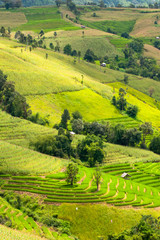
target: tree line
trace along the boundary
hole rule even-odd
[[[15,90],[15,86],[14,82],[7,81],[7,75],[4,75],[2,71],[0,69],[0,105],[1,109],[5,111],[13,116],[20,117],[27,119],[31,113],[30,107],[26,102],[26,101],[25,97]]]
[[[29,105],[26,103],[26,98],[17,91],[16,91],[15,87],[15,83],[10,81],[7,81],[7,75],[4,74],[2,70],[0,70],[0,108],[13,116],[23,118],[38,124],[43,125],[48,125],[49,123],[48,119],[46,118],[41,118],[39,114],[39,113],[34,114],[33,115]]]
[[[103,124],[96,122],[91,123],[83,121],[81,114],[77,111],[72,113],[72,118],[70,117],[69,110],[65,109],[61,117],[61,122],[53,127],[58,128],[58,134],[55,136],[46,136],[35,140],[31,142],[31,146],[36,150],[50,155],[59,157],[64,158],[70,158],[79,159],[84,162],[86,166],[93,167],[97,164],[102,164],[107,153],[104,150],[104,142],[108,142],[121,145],[135,147],[147,148],[146,143],[146,139],[148,135],[153,135],[153,129],[151,123],[147,122],[140,125],[139,128],[131,128],[127,129],[124,125],[118,124],[114,126],[109,124],[110,123]],[[155,152],[159,151],[160,147],[157,143],[158,138],[160,142],[160,137],[154,137],[151,141],[149,148]],[[74,134],[81,134],[86,136],[75,145],[74,141]],[[72,129],[73,132],[69,132],[68,127]]]

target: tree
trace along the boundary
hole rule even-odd
[[[82,51],[78,51],[77,55],[79,60],[80,63],[81,52]]]
[[[130,128],[132,129],[127,129],[125,130],[123,135],[122,138],[122,144],[126,146],[130,146],[134,147],[135,145],[140,143],[141,139],[141,132],[136,129],[137,128]]]
[[[73,186],[73,184],[77,182],[77,175],[79,170],[77,165],[73,163],[69,163],[66,170],[65,175],[66,173],[66,182],[72,186]]]
[[[75,133],[79,134],[82,133],[84,127],[83,120],[81,119],[74,119],[72,123],[72,129]]]
[[[105,7],[104,1],[102,0],[100,0],[99,5],[102,9],[103,8]]]
[[[102,174],[99,168],[96,168],[96,169],[93,174],[94,180],[96,184],[97,188],[97,191],[99,191],[100,184],[101,182]]]
[[[105,156],[105,154],[103,150],[103,141],[98,137],[94,135],[88,135],[87,137],[80,142],[78,143],[77,150],[78,155],[81,161],[88,162],[88,164],[91,166],[89,167],[94,167],[96,163],[102,163]]]
[[[123,80],[126,85],[127,85],[129,81],[128,76],[129,75],[124,75],[124,79]]]
[[[129,230],[123,232],[117,235],[110,235],[108,236],[108,240],[124,240],[128,239],[137,240],[159,240],[160,238],[160,220],[159,218],[155,218],[150,215],[143,215],[140,221],[133,227]]]
[[[4,37],[6,32],[5,27],[2,26],[0,32],[2,33],[2,37]]]
[[[3,75],[5,74],[1,71],[3,70],[0,70],[0,91],[1,91],[4,84],[6,83],[7,79],[7,75]]]
[[[127,109],[126,113],[130,116],[130,117],[135,118],[138,112],[138,107],[135,105],[130,105]]]
[[[54,47],[53,43],[51,43],[49,44],[50,48],[51,49],[52,49],[53,51]]]
[[[117,100],[117,104],[116,105],[121,111],[125,110],[127,103],[125,98],[123,97],[125,96],[120,96]]]
[[[3,3],[4,1],[5,7],[6,9],[13,8],[17,8],[21,7],[22,3],[22,1],[20,0],[2,0]]]
[[[19,93],[15,91],[15,86],[13,82],[5,82],[5,83],[2,88],[0,101],[2,106],[2,109],[14,116],[18,117],[22,117],[26,119],[31,113],[30,107],[26,102],[26,100],[24,96],[23,96]]]
[[[70,115],[68,110],[66,109],[65,109],[61,117],[61,119],[60,126],[64,128],[65,129],[67,129],[67,123],[69,119],[70,121]]]
[[[72,113],[73,120],[74,119],[82,119],[82,116],[80,112],[78,111],[76,111]]]
[[[36,140],[31,142],[31,145],[35,147],[33,148],[37,151],[53,156],[55,156],[63,158],[67,158],[71,156],[75,157],[74,150],[71,145],[72,140],[70,136],[71,135],[67,133],[65,134],[61,133],[61,134],[55,136],[49,135],[41,137]]]
[[[77,56],[77,52],[78,51],[74,50],[71,52],[71,56],[75,56],[76,57]]]
[[[41,38],[44,34],[44,32],[42,28],[41,31],[40,30],[39,34]]]
[[[55,30],[54,35],[55,39],[57,36],[57,32]]]
[[[129,39],[130,37],[128,33],[125,32],[121,34],[121,37]]]
[[[128,47],[134,50],[134,51],[138,53],[142,53],[143,49],[144,49],[144,45],[142,40],[138,39],[134,39],[133,41],[128,44]]]
[[[151,98],[154,92],[155,92],[155,88],[151,86],[148,91],[149,91],[149,94]]]
[[[127,103],[126,99],[124,97],[126,93],[126,91],[122,88],[120,88],[119,91],[119,98],[117,100],[117,105],[116,103],[117,109],[118,107],[121,111],[125,110]]]
[[[95,56],[94,52],[92,50],[88,49],[87,50],[84,56],[84,60],[86,60],[86,61],[94,63],[94,62],[97,58],[97,56]]]
[[[113,96],[112,99],[112,103],[115,107],[117,104],[117,100],[115,96]]]
[[[59,8],[61,4],[61,0],[55,0],[56,6]]]
[[[99,146],[98,142],[94,142],[96,143],[92,143],[88,146],[86,146],[86,147],[88,154],[88,163],[90,167],[94,167],[97,163],[100,164],[102,164],[103,160],[105,156],[103,149]]]
[[[160,154],[160,136],[156,137],[154,137],[151,141],[149,148],[150,150],[158,154]]]
[[[64,50],[63,48],[64,54],[71,55],[72,51],[72,48],[70,44],[66,44],[68,45],[65,45]]]
[[[145,146],[145,142],[147,134],[148,135],[152,135],[153,133],[152,124],[150,122],[146,122],[140,126],[140,132],[141,130],[143,134],[142,145]]]

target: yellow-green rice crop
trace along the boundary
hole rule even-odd
[[[60,118],[63,111],[66,107],[69,111],[71,113],[78,110],[82,115],[84,119],[84,120],[91,121],[99,120],[109,118],[115,117],[119,117],[121,118],[122,116],[116,108],[111,104],[110,100],[104,98],[98,94],[94,92],[89,89],[84,89],[84,90],[72,92],[67,92],[63,93],[46,95],[38,96],[29,96],[27,97],[27,101],[31,107],[32,111],[35,112],[39,112],[41,116],[45,116],[49,113],[49,119],[51,123],[53,123],[60,122]]]
[[[2,162],[2,166],[0,168],[3,172],[3,170],[9,172],[23,172],[29,174],[37,174],[48,173],[54,171],[60,170],[63,166],[67,164],[67,160],[61,159],[47,155],[39,153],[35,151],[25,148],[8,143],[4,141],[0,141],[0,162]]]

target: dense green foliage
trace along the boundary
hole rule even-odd
[[[102,163],[105,156],[105,154],[103,150],[103,144],[102,140],[94,135],[88,135],[87,137],[80,142],[78,143],[77,150],[79,157],[82,162],[86,162],[88,163],[90,167],[94,167],[96,163],[102,164],[100,163]]]
[[[126,231],[118,236],[114,236],[112,235],[108,236],[108,240],[124,240],[129,238],[129,239],[138,240],[158,240],[160,237],[160,220],[155,218],[150,215],[143,215],[139,223],[133,227],[132,228],[130,231]],[[129,237],[130,235],[130,238]]]
[[[30,106],[26,103],[26,100],[24,96],[23,96],[19,93],[15,91],[15,86],[13,82],[8,82],[7,80],[7,76],[2,73],[4,72],[0,71],[0,104],[2,109],[14,116],[19,117],[27,118],[31,113],[30,109],[29,111]]]
[[[160,136],[156,137],[154,137],[151,141],[150,146],[150,150],[158,154],[160,154]]]
[[[72,141],[69,133],[65,133],[67,134],[61,134],[54,136],[46,136],[39,138],[39,139],[32,142],[31,143],[32,146],[34,146],[34,149],[42,153],[44,153],[53,156],[62,157],[60,158],[65,157],[67,158],[73,155],[74,157],[74,151],[71,145],[71,143]]]
[[[20,0],[1,0],[4,4],[6,9],[9,10],[7,9],[12,8],[13,9],[14,8],[18,8],[22,6],[22,1]]]
[[[95,61],[96,59],[97,61],[97,57],[92,50],[88,49],[87,50],[84,56],[84,60],[88,61],[89,62],[94,63]]]
[[[66,173],[65,171],[66,177],[66,182],[72,186],[73,186],[73,184],[77,182],[77,175],[79,170],[77,165],[73,163],[69,163],[66,169]]]
[[[130,33],[132,30],[134,26],[135,22],[136,21],[108,21],[110,20],[103,21],[91,22],[83,20],[81,20],[81,23],[86,26],[94,29],[98,29],[103,31],[112,33],[121,35],[122,33],[127,32],[125,33]]]

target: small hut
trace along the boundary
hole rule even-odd
[[[76,135],[75,134],[75,132],[71,131],[70,134],[72,136]]]
[[[120,176],[125,179],[129,179],[129,177],[132,177],[127,173],[125,172]]]

